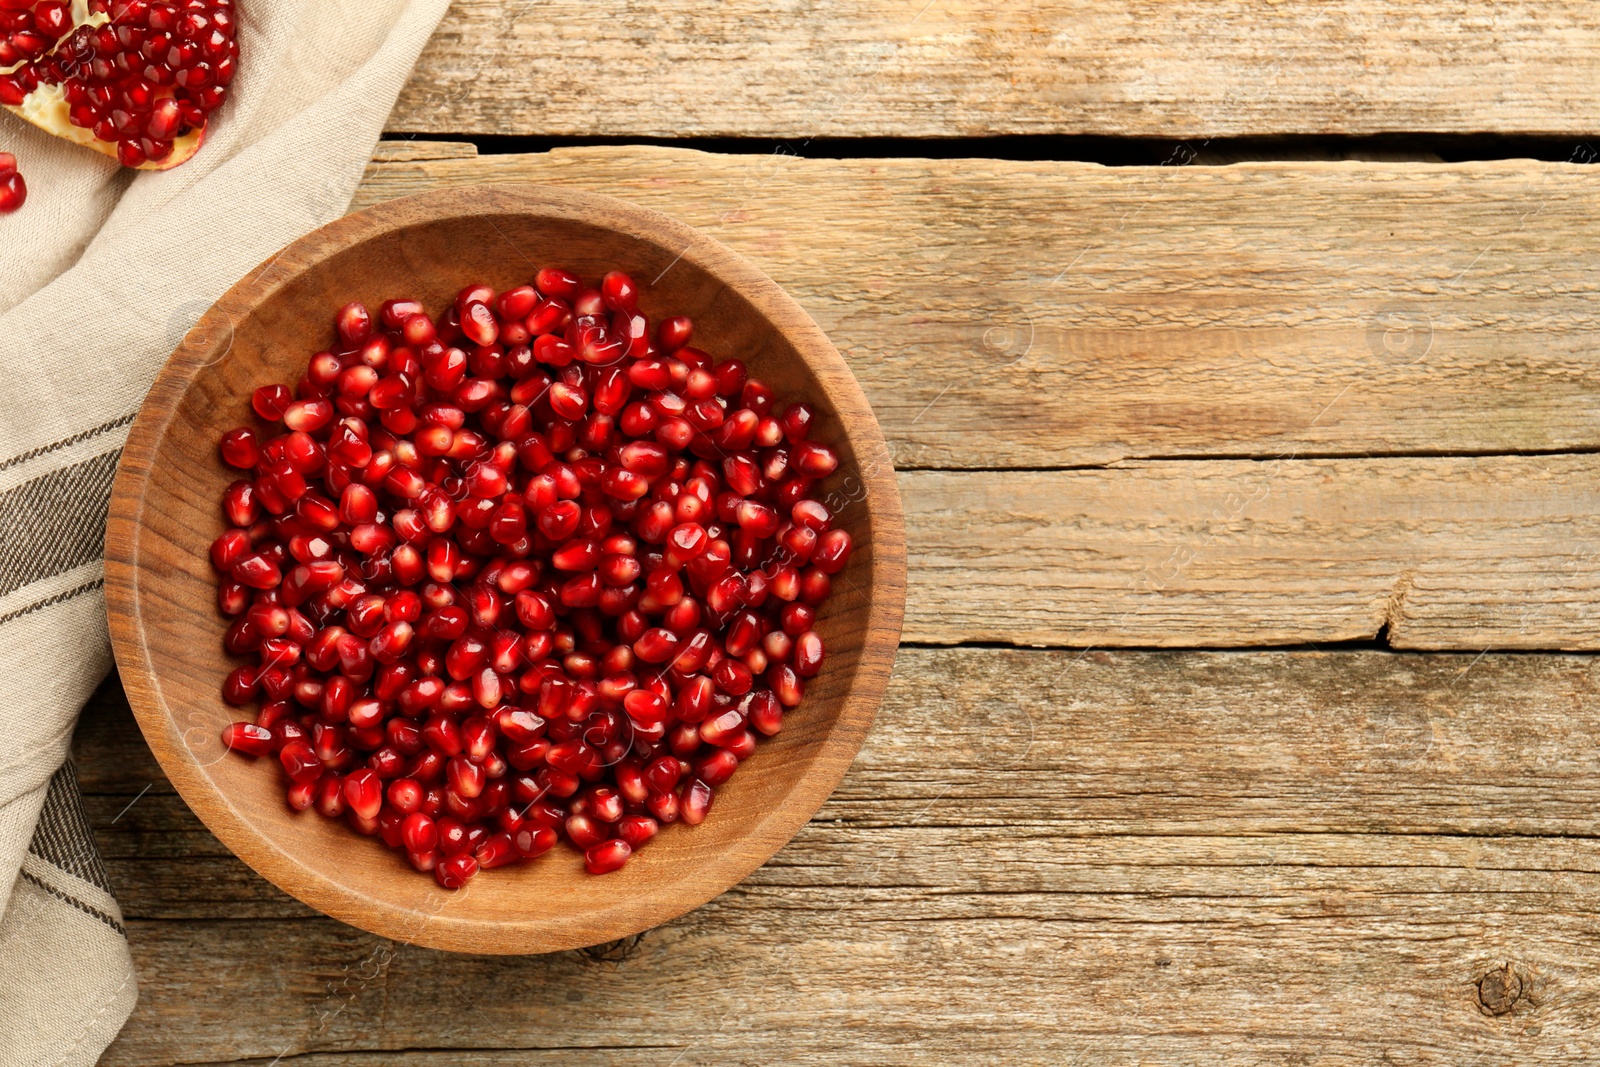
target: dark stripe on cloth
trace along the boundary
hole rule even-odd
[[[0,616],[0,625],[31,613],[74,598],[87,592],[100,588],[104,585],[104,578],[100,578],[77,587],[14,610]]]
[[[0,494],[0,597],[38,581],[102,557],[109,493],[120,453],[120,449],[48,473]]]
[[[45,802],[28,851],[40,859],[110,894],[111,890],[105,867],[98,852],[82,802],[73,764],[68,760],[50,780]]]
[[[120,418],[15,456],[0,463],[0,472],[19,464],[123,426],[130,424],[136,417],[136,412]]]
[[[22,878],[53,896],[104,923],[125,938],[127,929],[117,919],[81,901],[62,890],[50,884],[26,871],[21,871]]]

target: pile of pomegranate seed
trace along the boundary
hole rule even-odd
[[[411,299],[384,302],[376,319],[359,303],[336,313],[334,346],[313,356],[299,385],[257,388],[252,407],[272,429],[233,428],[219,442],[224,462],[250,474],[227,487],[221,505],[230,527],[212,544],[228,651],[254,660],[230,672],[221,692],[232,706],[263,700],[255,722],[233,722],[221,735],[227,747],[249,756],[275,755],[288,778],[288,801],[377,836],[447,888],[461,887],[476,871],[542,855],[565,836],[595,874],[616,870],[665,823],[705,820],[715,792],[796,705],[824,657],[814,620],[852,546],[813,491],[840,463],[833,448],[807,439],[816,414],[805,402],[774,410],[775,394],[736,360],[718,361],[690,344],[692,322],[678,315],[650,327],[630,277],[613,271],[594,289],[564,270],[541,269],[531,285],[500,292],[472,284],[436,319]]]
[[[12,213],[22,207],[27,197],[27,188],[22,176],[18,171],[16,158],[12,153],[0,152],[0,214]]]
[[[80,0],[76,6],[57,0],[0,0],[0,104],[51,132],[115,156],[125,166],[163,169],[185,161],[198,149],[209,114],[222,104],[235,73],[239,53],[232,0]]]

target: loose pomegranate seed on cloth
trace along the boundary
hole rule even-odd
[[[0,214],[6,214],[18,210],[26,200],[27,190],[23,177],[18,171],[16,158],[12,153],[0,152]]]
[[[240,472],[220,501],[228,527],[211,546],[229,652],[247,659],[221,683],[224,701],[260,710],[223,730],[223,743],[244,757],[275,756],[291,808],[315,810],[395,849],[446,888],[458,888],[480,870],[540,857],[564,837],[596,875],[619,869],[668,822],[701,823],[720,788],[799,702],[825,656],[815,620],[853,546],[817,493],[840,457],[809,436],[818,416],[804,401],[785,405],[741,364],[692,348],[693,323],[679,315],[650,326],[632,278],[612,271],[594,288],[565,270],[540,269],[532,283],[501,292],[472,284],[435,317],[413,299],[339,308],[329,349],[314,354],[296,387],[262,385],[249,402],[264,426],[233,428],[218,443],[223,461]]]

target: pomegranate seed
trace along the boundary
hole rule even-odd
[[[638,289],[632,278],[621,271],[613,271],[606,274],[602,280],[601,291],[606,306],[615,311],[631,311],[636,307],[638,298]]]
[[[506,865],[524,858],[517,850],[509,833],[501,832],[488,837],[478,846],[473,855],[480,869],[488,869]]]
[[[291,779],[298,783],[316,780],[322,773],[323,763],[305,740],[292,740],[283,746],[278,754],[285,771]]]
[[[799,677],[806,678],[814,676],[820,669],[823,660],[824,650],[822,641],[815,631],[807,630],[794,638],[794,668]]]
[[[631,815],[623,818],[616,824],[619,837],[633,849],[637,849],[659,832],[659,823],[655,818],[639,815]]]
[[[727,749],[717,749],[695,760],[694,769],[697,776],[696,781],[709,786],[721,785],[731,778],[738,767],[739,759]]]
[[[311,807],[315,798],[316,780],[294,782],[288,787],[286,797],[289,807],[296,811],[304,811]]]
[[[220,452],[225,462],[236,468],[248,470],[256,466],[261,457],[255,433],[248,428],[240,427],[223,434],[220,444]]]
[[[551,849],[559,839],[556,830],[547,826],[523,827],[512,835],[513,846],[524,859],[536,858]]]
[[[423,802],[424,792],[420,783],[410,778],[397,778],[390,782],[387,791],[387,801],[395,810],[407,815],[418,812]],[[423,848],[412,851],[427,851]]]
[[[382,805],[383,793],[382,782],[372,770],[363,768],[355,771],[345,778],[343,784],[344,798],[352,810],[364,818],[376,818]]]
[[[693,329],[691,320],[684,316],[671,316],[660,321],[657,330],[657,344],[662,351],[672,353],[686,346],[692,335]]]
[[[433,818],[421,811],[408,814],[402,824],[402,839],[405,847],[409,852],[422,853],[432,851],[439,842],[439,833]]]
[[[0,152],[0,214],[8,214],[21,208],[27,199],[27,188],[22,175],[18,172],[16,158],[12,153]],[[6,63],[4,56],[0,53],[0,67]],[[0,87],[0,101],[4,101],[4,90]],[[0,39],[0,49],[4,48],[5,42]]]
[[[360,348],[372,334],[372,319],[365,306],[359,303],[353,302],[340,309],[335,318],[335,327],[341,342],[348,348]]]
[[[684,786],[680,798],[680,816],[687,825],[699,825],[709,812],[712,799],[712,788],[708,783],[698,778],[693,778]]]
[[[223,744],[230,749],[252,758],[270,754],[273,746],[273,736],[270,730],[252,723],[236,722],[223,729],[222,734]]]
[[[595,845],[585,850],[585,867],[591,874],[605,874],[621,869],[631,856],[633,849],[626,839],[616,838]]]
[[[464,852],[442,859],[434,869],[436,881],[442,887],[448,889],[459,889],[476,874],[479,866],[478,861],[470,854]]]

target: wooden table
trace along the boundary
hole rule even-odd
[[[850,359],[890,439],[908,514],[911,568],[905,643],[879,724],[837,795],[795,841],[746,883],[692,914],[626,943],[548,957],[479,959],[390,944],[314,914],[252,874],[198,825],[151,760],[113,680],[82,721],[76,757],[141,975],[141,1003],[105,1064],[293,1063],[298,1067],[743,1063],[1592,1064],[1600,1057],[1599,806],[1600,648],[1600,175],[1584,137],[1600,112],[1600,11],[1585,2],[1055,1],[1013,7],[945,2],[542,4],[465,0],[446,19],[402,98],[355,205],[449,184],[526,178],[618,194],[701,227],[758,262],[808,309]],[[1215,137],[1412,133],[1543,137],[1576,162],[1339,162],[1351,141],[1220,142]],[[1023,137],[950,147],[895,138],[1086,135],[1164,146],[1162,167],[1018,161],[1125,142]],[[880,158],[823,159],[811,138],[879,137]],[[744,154],[626,145],[693,134]],[[1403,160],[1416,146],[1393,136],[1354,147]],[[1206,164],[1247,154],[1325,161]]]

